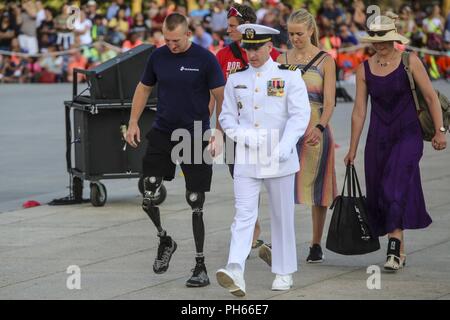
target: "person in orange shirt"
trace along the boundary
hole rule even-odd
[[[68,71],[67,80],[70,82],[74,81],[73,80],[73,71],[75,68],[80,69],[86,69],[86,67],[88,62],[86,58],[82,55],[80,51],[76,51],[70,59],[69,62],[68,67]],[[84,79],[84,75],[78,74],[77,77],[77,82],[82,82]]]
[[[139,37],[139,36],[140,35],[133,30],[129,33],[128,38],[124,43],[123,42],[122,48],[124,52],[134,48],[142,44],[144,44],[143,43]]]
[[[450,56],[446,55],[443,55],[438,57],[436,62],[439,68],[439,70],[441,74],[445,79],[449,79],[450,77]],[[445,42],[444,44],[444,48],[448,54],[449,52],[450,54],[450,42]]]

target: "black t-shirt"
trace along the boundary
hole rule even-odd
[[[193,43],[186,52],[175,54],[170,51],[167,46],[160,47],[153,52],[149,58],[141,80],[144,85],[153,86],[157,83],[157,99],[157,112],[153,127],[165,132],[171,132],[179,128],[183,128],[192,132],[194,128],[194,121],[202,121],[203,132],[210,128],[208,107],[211,90],[225,85],[224,77],[216,58],[212,53]]]
[[[6,39],[2,38],[1,40],[0,38],[0,47],[5,47],[10,48],[12,40],[12,38]],[[3,33],[13,31],[15,30],[11,27],[9,27],[3,28],[0,24],[0,32]]]

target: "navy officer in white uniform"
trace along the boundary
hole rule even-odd
[[[273,61],[270,56],[273,45],[271,41],[272,34],[279,34],[277,30],[265,26],[253,24],[243,24],[237,27],[243,35],[242,46],[246,51],[249,61],[249,67],[230,74],[225,87],[225,94],[222,111],[219,117],[220,123],[226,135],[237,142],[234,179],[235,208],[236,212],[231,228],[231,239],[229,257],[226,267],[217,271],[216,276],[219,284],[235,296],[244,296],[246,291],[244,277],[245,263],[251,249],[253,229],[258,215],[258,200],[261,187],[263,183],[268,191],[271,215],[272,271],[275,275],[271,290],[288,290],[293,286],[292,274],[297,271],[297,260],[294,221],[294,177],[300,166],[295,144],[305,132],[310,118],[310,106],[306,87],[300,71],[295,66],[281,65]]]

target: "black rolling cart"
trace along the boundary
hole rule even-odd
[[[50,205],[76,204],[88,201],[83,199],[83,191],[84,181],[90,181],[90,201],[93,206],[103,206],[107,200],[107,191],[105,185],[100,181],[107,179],[139,178],[138,189],[143,194],[142,160],[146,150],[146,144],[142,143],[136,148],[129,147],[124,138],[131,110],[131,101],[141,73],[148,57],[155,47],[147,45],[142,45],[90,70],[74,69],[73,99],[64,102],[65,114],[66,162],[70,180],[69,184],[70,194],[65,198],[53,200]],[[157,88],[154,88],[140,119],[139,123],[141,134],[141,141],[145,141],[145,136],[151,128],[156,112],[156,94]],[[78,84],[76,80],[80,73],[86,78],[87,87],[82,93],[78,94]],[[156,203],[161,204],[165,199],[167,194],[166,189],[162,186],[157,197]],[[82,95],[87,91],[89,95]]]

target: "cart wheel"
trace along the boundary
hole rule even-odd
[[[95,182],[90,184],[90,196],[91,204],[96,207],[104,206],[106,202],[107,198],[107,193],[106,188],[102,183],[98,182]]]
[[[73,196],[75,201],[81,203],[83,199],[83,180],[80,178],[75,176],[72,180]]]
[[[140,192],[143,197],[144,195],[144,184],[143,179],[145,178],[141,177],[140,177],[138,182],[138,186],[139,192]]]

